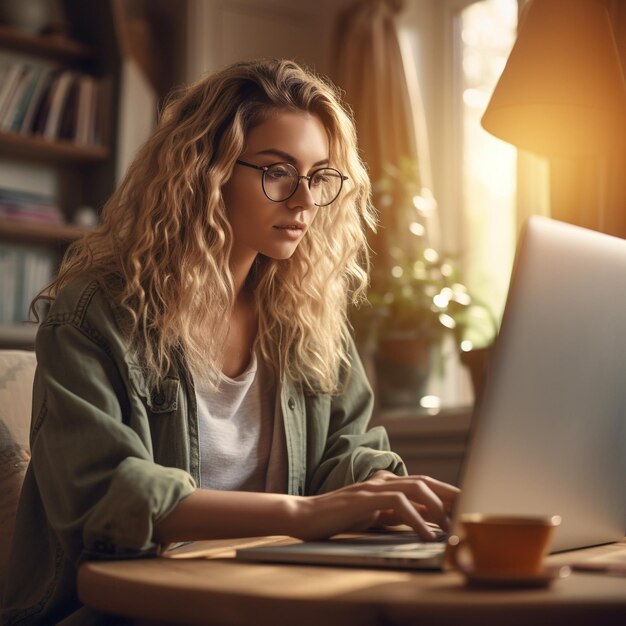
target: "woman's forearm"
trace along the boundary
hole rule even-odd
[[[197,489],[179,503],[166,517],[156,523],[153,538],[160,543],[253,536],[276,535],[296,535],[298,501],[304,498],[280,494]]]
[[[434,539],[435,535],[426,522],[435,522],[443,528],[448,528],[448,515],[459,492],[458,488],[425,476],[399,477],[385,470],[377,472],[365,482],[354,484],[323,494],[305,497],[280,494],[209,490],[197,489],[184,499],[164,518],[156,523],[153,538],[159,543],[272,535],[288,535],[307,540],[328,537],[338,533],[363,530],[379,523],[410,525],[423,539]]]

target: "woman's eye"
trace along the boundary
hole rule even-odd
[[[270,177],[270,179],[274,180],[278,180],[283,179],[291,176],[288,170],[281,168],[275,168],[277,169],[272,168],[267,171],[266,175]]]
[[[314,186],[318,186],[322,184],[325,184],[329,182],[329,177],[327,174],[321,173],[317,173],[319,174],[315,174],[311,180],[311,185]]]

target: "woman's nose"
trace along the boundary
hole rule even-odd
[[[316,206],[309,187],[307,178],[300,177],[298,181],[298,185],[295,192],[287,201],[287,207],[292,210],[299,208],[308,209],[313,208]]]

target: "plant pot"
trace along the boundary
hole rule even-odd
[[[484,383],[487,371],[489,357],[491,352],[491,347],[486,347],[482,348],[476,348],[469,351],[460,351],[460,357],[461,363],[469,369],[475,397],[478,397]]]
[[[433,361],[433,343],[425,339],[410,337],[392,337],[380,339],[375,357],[378,402],[381,408],[396,408],[406,406],[418,407],[425,392]]]

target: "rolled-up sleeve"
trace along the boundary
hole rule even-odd
[[[384,469],[399,475],[407,475],[405,464],[399,456],[390,450],[388,437],[384,428],[380,426],[367,430],[373,408],[373,394],[354,344],[350,341],[349,350],[352,366],[350,371],[347,375],[342,393],[332,397],[330,401],[330,419],[323,458],[314,472],[311,482],[310,491],[314,493],[326,492],[350,484],[366,480],[373,472]]]
[[[58,536],[69,559],[78,562],[86,558],[135,557],[157,552],[159,548],[152,539],[154,524],[172,510],[180,500],[190,494],[195,487],[194,479],[182,469],[161,466],[154,462],[147,413],[130,400],[128,389],[114,357],[105,344],[72,324],[48,324],[39,329],[36,348],[38,364],[33,393],[33,422],[31,430],[32,467],[50,525]]]

